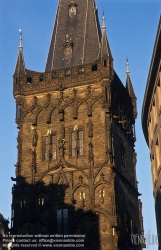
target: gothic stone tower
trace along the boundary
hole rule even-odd
[[[43,73],[25,69],[21,36],[17,62],[14,74],[14,81],[13,86],[17,109],[16,114],[16,121],[19,130],[17,139],[18,145],[18,160],[16,165],[16,178],[11,179],[16,182],[13,187],[12,218],[11,232],[15,234],[85,234],[85,247],[80,248],[88,250],[142,249],[142,245],[132,245],[130,235],[143,233],[141,208],[135,170],[136,162],[136,154],[134,148],[135,138],[134,125],[137,114],[136,107],[136,100],[128,69],[126,87],[122,84],[113,67],[113,60],[106,34],[105,18],[103,17],[102,31],[98,19],[98,11],[94,0],[60,0],[59,3],[45,70]]]

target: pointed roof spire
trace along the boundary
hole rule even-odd
[[[59,0],[55,23],[51,39],[51,41],[45,69],[46,72],[63,68],[70,67],[83,64],[94,63],[99,59],[100,54],[100,50],[101,32],[100,25],[98,19],[98,14],[97,7],[94,0],[87,1],[77,0]],[[68,33],[69,38],[72,42],[72,44],[68,46],[63,46],[65,45],[63,42],[65,38],[67,33]]]
[[[20,37],[20,42],[18,56],[15,70],[14,74],[24,74],[26,73],[25,68],[25,66],[23,54],[22,38],[22,29],[19,29]]]
[[[126,76],[127,74],[126,81],[126,87],[130,96],[131,97],[136,99],[136,97],[132,84],[130,77],[129,65],[128,58],[126,61]]]
[[[110,57],[112,60],[112,56],[108,41],[106,33],[105,17],[104,11],[103,10],[102,25],[102,32],[101,47],[101,57]]]

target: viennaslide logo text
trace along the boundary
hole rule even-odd
[[[146,235],[142,234],[138,235],[140,234],[131,234],[131,243],[135,245],[140,245],[138,244],[145,245],[146,245],[146,248],[149,248],[150,245],[158,245],[158,240],[159,236],[158,234],[154,234],[150,233],[152,231],[149,231]]]

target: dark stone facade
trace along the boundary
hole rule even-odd
[[[98,37],[102,45],[101,52],[97,60],[89,56],[84,47],[84,53],[89,62],[82,64],[75,62],[74,50],[68,50],[66,67],[62,68],[61,55],[57,58],[59,66],[49,70],[47,66],[45,73],[38,73],[24,69],[22,46],[20,46],[16,71],[14,75],[14,96],[16,100],[17,108],[16,121],[19,130],[17,139],[18,145],[18,161],[16,165],[16,178],[12,178],[15,183],[12,190],[13,196],[12,210],[13,214],[11,232],[15,234],[85,234],[85,246],[80,249],[112,250],[117,249],[124,250],[129,249],[142,250],[142,245],[132,245],[131,234],[143,234],[141,209],[135,171],[136,159],[136,154],[134,149],[135,137],[134,127],[136,115],[136,97],[130,95],[129,88],[133,89],[130,81],[126,82],[128,87],[124,87],[113,68],[113,61],[105,32],[105,26],[102,27],[102,35],[98,26],[97,10],[94,1],[89,0],[89,5],[79,9],[83,1],[70,2],[76,9],[72,9],[72,15],[69,11],[70,6],[66,7],[66,1],[62,1],[58,9],[56,22],[52,37],[56,36],[62,40],[61,34],[65,35],[62,22],[61,15],[72,17],[76,15],[83,15],[82,11],[86,11],[86,16],[91,20],[87,26],[86,39],[90,38],[90,24],[94,25],[96,31],[92,42],[97,46]],[[50,45],[48,61],[56,59],[51,57],[54,44]],[[72,40],[67,36],[66,44],[72,47]],[[62,43],[59,43],[59,50],[63,53]],[[73,20],[71,18],[71,23],[67,23],[70,31]],[[76,38],[80,35],[76,33],[74,46],[76,47]],[[56,28],[61,31],[55,36]]]

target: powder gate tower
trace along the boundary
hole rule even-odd
[[[131,234],[143,234],[143,226],[141,202],[138,198],[139,194],[137,186],[136,171],[136,154],[134,149],[135,139],[135,120],[137,115],[136,104],[136,98],[131,81],[127,63],[127,73],[126,88],[122,83],[113,68],[113,60],[106,33],[105,19],[103,15],[102,30],[99,23],[97,6],[93,0],[60,0],[58,7],[46,65],[44,72],[37,72],[25,68],[21,34],[18,57],[13,79],[13,91],[16,102],[16,122],[19,130],[17,140],[18,155],[16,166],[16,177],[11,179],[15,182],[12,191],[13,196],[12,207],[12,221],[11,230],[12,234],[57,234],[61,235],[66,234],[85,235],[85,246],[78,249],[87,250],[121,250],[132,249],[139,250],[145,247],[141,244],[132,244]]]

